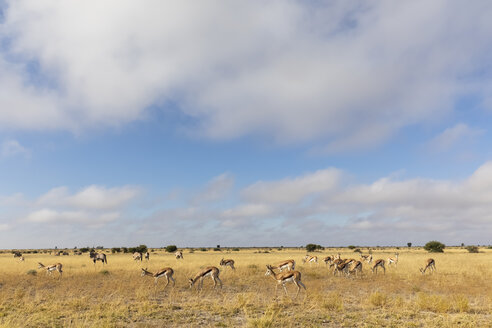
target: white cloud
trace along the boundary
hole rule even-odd
[[[486,70],[492,45],[488,31],[492,28],[490,3],[485,2],[451,3],[444,1],[381,2],[364,3],[352,1],[322,3],[249,1],[239,4],[218,1],[200,5],[183,2],[150,2],[145,5],[128,1],[83,2],[29,1],[8,1],[0,36],[9,39],[9,48],[0,55],[0,126],[23,129],[82,129],[96,126],[119,125],[146,117],[145,107],[171,100],[200,126],[199,134],[210,138],[225,139],[260,133],[281,142],[324,141],[327,151],[338,151],[380,143],[404,126],[434,119],[451,111],[453,101],[466,92],[482,93],[481,79],[472,73]],[[34,78],[27,68],[26,63],[39,65]]]
[[[74,194],[70,194],[68,188],[62,186],[52,189],[38,198],[37,203],[41,205],[64,206],[69,206],[80,209],[103,210],[113,209],[122,207],[141,193],[141,189],[134,186],[127,186],[111,188],[107,188],[103,186],[91,185]]]
[[[484,133],[483,129],[474,129],[463,123],[459,123],[452,127],[446,129],[441,133],[435,137],[430,141],[430,148],[434,151],[445,151],[450,150],[454,146],[460,143],[473,140],[476,137]]]
[[[2,158],[6,158],[10,157],[19,156],[29,157],[30,155],[30,151],[19,143],[17,140],[6,140],[1,144],[0,151],[0,157]]]
[[[242,191],[243,198],[251,202],[282,203],[294,203],[299,202],[304,198],[310,195],[333,190],[337,188],[342,175],[341,171],[330,167],[329,169],[321,170],[295,178],[288,178],[277,181],[266,182],[262,181],[255,183],[249,186]]]
[[[231,191],[234,185],[234,177],[228,173],[224,173],[214,178],[207,184],[205,188],[196,195],[193,199],[193,203],[201,203],[205,202],[219,201],[225,198]]]

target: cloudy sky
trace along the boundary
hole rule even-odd
[[[236,2],[226,1],[87,1],[79,2],[0,0],[0,248],[148,245],[215,246],[304,245],[311,242],[326,245],[418,245],[436,239],[448,244],[492,244],[492,131],[492,3],[488,1],[255,1]]]

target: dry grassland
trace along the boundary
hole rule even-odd
[[[398,267],[387,268],[386,274],[373,275],[365,262],[363,278],[334,277],[324,263],[317,265],[301,264],[305,251],[288,249],[259,253],[254,250],[242,250],[238,252],[184,251],[184,260],[177,261],[173,255],[160,250],[151,254],[150,262],[134,262],[130,254],[108,255],[108,264],[103,267],[100,262],[94,267],[87,254],[80,256],[55,256],[44,254],[26,254],[23,264],[9,253],[0,254],[0,327],[163,327],[178,326],[199,327],[464,327],[492,327],[492,287],[490,281],[492,274],[492,251],[481,248],[481,253],[472,254],[463,249],[446,249],[445,254],[431,254],[436,261],[437,273],[421,276],[419,269],[430,255],[422,250],[401,248]],[[292,299],[296,292],[292,284],[288,285],[289,297],[284,297],[281,287],[277,298],[274,297],[275,281],[265,275],[265,265],[291,258],[296,260],[296,270],[300,271],[308,292],[301,291],[297,299]],[[220,276],[224,284],[223,290],[213,290],[211,280],[206,278],[203,291],[189,290],[188,278],[205,266],[218,265],[222,257],[235,259],[237,271],[233,272],[230,268],[221,268]],[[152,277],[140,277],[142,266],[154,271],[169,265],[175,270],[176,287],[164,290],[165,280],[161,279],[156,289]],[[46,264],[63,263],[64,274],[61,280],[55,271],[50,277],[43,270],[37,270],[37,261]],[[329,249],[316,254],[319,258],[340,252],[343,258],[359,258],[358,254],[346,249]],[[373,250],[374,259],[394,256],[395,249]],[[27,274],[34,269],[38,275]]]

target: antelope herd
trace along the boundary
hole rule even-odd
[[[331,269],[334,276],[343,276],[348,277],[352,276],[362,278],[363,272],[363,261],[368,264],[372,273],[378,275],[378,270],[382,269],[384,275],[386,272],[386,264],[389,268],[392,265],[397,266],[399,258],[399,253],[395,253],[395,257],[389,257],[386,261],[382,259],[373,260],[372,254],[366,255],[360,254],[360,260],[350,258],[342,259],[339,253],[336,255],[332,255],[322,258],[325,265]],[[276,296],[278,286],[281,284],[287,296],[286,283],[290,282],[297,286],[296,298],[302,286],[306,291],[306,287],[301,280],[301,273],[295,270],[296,262],[292,258],[272,265],[268,263],[266,266],[267,270],[265,276],[271,276],[276,282],[275,294]],[[197,273],[193,278],[189,278],[189,287],[191,288],[196,285],[198,289],[202,289],[205,278],[210,277],[214,284],[214,289],[218,284],[222,288],[223,284],[219,276],[220,270],[214,266],[209,266]],[[170,267],[166,267],[153,273],[143,268],[141,270],[141,276],[149,276],[154,278],[154,283],[156,287],[159,278],[164,277],[167,281],[165,288],[172,282],[175,287],[174,270]],[[63,271],[61,262],[46,266],[38,261],[38,269],[44,269],[49,276],[56,270],[61,278]],[[423,276],[426,272],[433,273],[436,271],[435,260],[430,258],[425,262],[425,266],[419,269]],[[103,265],[108,263],[106,254],[91,251],[89,256],[95,265],[97,261],[101,261]],[[133,255],[134,261],[150,260],[150,255],[148,251],[144,254],[137,251]],[[232,259],[226,259],[222,258],[219,265],[225,268],[228,266],[235,272],[235,261]],[[303,263],[318,264],[318,256],[306,255],[302,260]],[[14,258],[18,258],[20,262],[25,260],[20,252],[14,252]],[[183,259],[183,255],[182,251],[176,251],[174,254],[177,260]]]

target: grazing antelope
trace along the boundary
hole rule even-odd
[[[222,257],[222,260],[220,262],[220,266],[224,266],[225,267],[229,266],[234,270],[235,270],[234,263],[235,263],[234,260],[230,259],[226,259],[225,261]]]
[[[138,252],[134,252],[133,255],[133,259],[136,261],[142,261],[142,253]]]
[[[279,263],[275,266],[272,268],[276,269],[280,269],[278,270],[281,271],[285,270],[290,271],[295,269],[295,261],[291,259]]]
[[[429,258],[426,263],[426,264],[425,268],[420,268],[420,272],[423,274],[425,274],[425,272],[428,268],[431,273],[433,273],[436,269],[435,264],[435,260],[431,258]]]
[[[301,286],[306,290],[305,285],[301,281],[301,273],[298,271],[294,271],[275,273],[273,267],[269,265],[266,265],[267,270],[265,274],[266,276],[271,275],[273,279],[277,281],[275,292],[275,296],[277,296],[278,285],[281,283],[287,296],[288,294],[285,284],[288,282],[293,282],[297,287],[296,299],[298,295]]]
[[[180,251],[176,251],[175,254],[175,256],[177,260],[180,259],[184,259],[183,257],[183,253]]]
[[[145,254],[145,258],[148,262],[150,259],[150,253],[147,251]]]
[[[350,269],[350,264],[351,262],[342,261],[335,264],[335,267],[333,271],[333,275],[335,275],[338,273],[348,275],[348,273]]]
[[[44,268],[46,270],[47,274],[49,274],[51,275],[54,270],[58,271],[60,275],[61,278],[62,274],[62,264],[60,263],[53,264],[48,266],[43,265],[41,262],[38,262],[39,266],[38,265],[38,269]]]
[[[388,266],[391,266],[391,264],[395,264],[395,268],[397,266],[399,253],[395,253],[395,258],[393,258],[389,257],[387,260]]]
[[[26,259],[22,256],[20,256],[19,259],[20,262],[24,262],[25,260]]]
[[[203,287],[203,281],[205,277],[210,276],[214,283],[214,290],[217,284],[217,280],[220,284],[221,289],[222,287],[222,282],[219,277],[220,270],[216,267],[212,266],[208,267],[201,271],[196,274],[194,278],[190,278],[189,280],[190,284],[190,288],[192,288],[195,283],[199,280],[200,280],[199,284],[197,284],[197,289],[202,289]]]
[[[318,264],[318,260],[317,256],[313,256],[307,255],[302,259],[303,263],[304,263],[308,262],[311,266],[314,263]]]
[[[378,267],[384,268],[383,269],[385,275],[385,261],[383,259],[379,259],[377,260],[376,260],[372,268],[372,272],[377,274]]]
[[[362,260],[367,262],[369,265],[372,261],[372,256],[371,254],[367,255],[364,255],[360,254],[360,256]]]
[[[102,253],[97,253],[93,251],[91,251],[89,255],[90,255],[90,257],[93,261],[94,265],[95,265],[97,261],[101,261],[104,265],[105,262],[107,265],[107,259],[106,254]]]
[[[328,265],[329,262],[331,264],[333,260],[333,257],[332,256],[328,256],[324,258],[323,257],[323,262],[326,264],[324,265]]]
[[[155,281],[155,285],[157,285],[158,281],[159,278],[164,277],[167,279],[167,283],[164,289],[169,285],[169,283],[170,279],[173,283],[173,288],[175,285],[175,281],[173,277],[174,272],[172,268],[168,267],[166,267],[154,273],[147,271],[147,268],[142,268],[141,276],[149,276],[154,277]]]
[[[352,269],[349,270],[348,274],[353,274],[357,277],[359,274],[362,278],[363,271],[362,270],[362,262],[360,261],[355,261],[357,262],[353,263]]]

